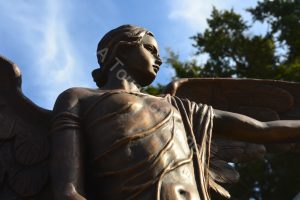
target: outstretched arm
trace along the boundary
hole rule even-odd
[[[51,162],[51,176],[54,195],[54,200],[85,200],[80,194],[83,194],[83,153],[82,142],[79,124],[79,111],[78,99],[75,92],[71,90],[67,90],[58,97],[54,107],[54,118],[51,130],[51,143],[52,147]]]
[[[300,120],[282,120],[278,121],[262,122],[246,116],[244,115],[214,109],[215,116],[214,119],[214,134],[227,138],[232,139],[241,140],[251,142],[263,143],[274,142],[295,142],[295,140],[300,141]]]

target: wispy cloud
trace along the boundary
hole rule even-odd
[[[207,18],[209,18],[213,7],[215,7],[218,9],[230,9],[232,8],[242,15],[246,15],[245,9],[255,5],[257,1],[255,0],[248,1],[230,0],[205,0],[207,1],[201,0],[187,0],[183,1],[179,0],[175,0],[171,1],[168,1],[169,9],[169,15],[168,15],[170,19],[185,23],[191,30],[196,31],[203,31],[207,26]],[[248,16],[245,18],[249,20]]]
[[[70,1],[46,0],[39,4],[30,4],[30,1],[17,1],[13,0],[8,3],[1,3],[2,11],[6,12],[1,14],[5,16],[7,21],[13,23],[13,27],[10,28],[18,27],[18,31],[21,37],[19,40],[26,41],[29,48],[27,52],[27,56],[32,58],[31,69],[26,72],[31,71],[30,78],[31,76],[31,86],[39,90],[34,92],[40,95],[35,94],[34,96],[39,96],[37,103],[49,108],[51,108],[58,94],[67,88],[79,84],[81,71],[79,65],[81,62],[73,42],[70,31],[68,29],[68,20],[72,15],[66,10],[60,10],[66,7],[70,8]],[[24,80],[25,84],[30,80]],[[13,11],[18,14],[12,13]],[[34,88],[28,88],[32,90]]]
[[[37,58],[36,62],[36,66],[39,66],[40,80],[44,82],[46,90],[44,90],[44,96],[50,99],[55,99],[58,90],[62,91],[64,89],[70,87],[75,84],[75,79],[78,85],[78,75],[81,73],[77,73],[82,69],[76,64],[80,63],[79,57],[73,42],[71,38],[71,34],[68,29],[68,27],[66,15],[61,15],[65,12],[59,11],[63,6],[62,1],[54,0],[49,0],[47,5],[48,9],[48,12],[45,18],[45,24],[43,28],[41,45],[37,47],[40,51],[40,54]]]
[[[186,1],[178,0],[174,0],[169,2],[170,11],[169,12],[169,18],[172,20],[176,20],[182,23],[186,23],[187,26],[193,31],[198,31],[202,30],[207,27],[207,23],[206,20],[210,15],[213,6],[222,7],[223,7],[223,2],[225,1],[215,0],[209,0],[205,1],[195,0],[184,0]]]
[[[170,21],[173,25],[172,32],[173,43],[171,47],[174,51],[179,53],[181,59],[185,60],[194,58],[194,54],[195,50],[192,46],[193,41],[189,38],[194,35],[198,32],[202,32],[207,26],[207,18],[209,18],[214,5],[219,9],[225,7],[223,1],[217,0],[206,0],[208,1],[200,0],[173,0],[171,1],[165,0],[167,7],[167,16]],[[204,55],[198,59],[201,64],[208,58]],[[228,3],[228,1],[225,2]]]

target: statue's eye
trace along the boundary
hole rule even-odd
[[[144,44],[144,46],[147,50],[153,54],[156,54],[157,52],[154,46],[148,44]]]

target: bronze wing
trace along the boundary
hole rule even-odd
[[[7,200],[15,199],[19,200],[24,199],[33,199],[42,200],[52,199],[48,179],[48,169],[49,147],[47,135],[51,115],[50,111],[40,108],[23,95],[21,88],[21,74],[18,66],[2,56],[0,56],[0,199]]]
[[[165,92],[183,98],[187,98],[198,103],[203,103],[211,105],[217,109],[243,114],[252,117],[261,121],[284,120],[291,120],[300,119],[300,88],[300,83],[287,82],[283,81],[248,79],[203,78],[196,78],[194,79],[179,79],[174,81],[167,86]],[[211,170],[210,174],[212,178],[212,187],[217,190],[225,196],[229,195],[219,187],[215,182],[223,183],[234,182],[238,181],[239,175],[232,166],[228,165],[228,162],[237,163],[262,158],[266,150],[271,153],[280,153],[287,152],[300,153],[300,143],[278,144],[261,145],[242,142],[217,139],[213,139],[211,165]]]

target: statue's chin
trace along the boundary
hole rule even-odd
[[[153,77],[147,76],[149,77],[146,77],[142,79],[142,77],[138,82],[137,80],[138,85],[140,85],[142,87],[148,86],[149,85],[154,81],[156,76],[151,76]]]

